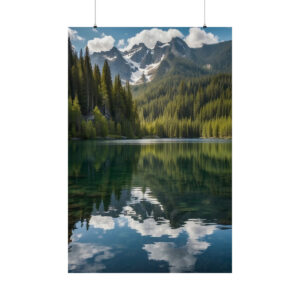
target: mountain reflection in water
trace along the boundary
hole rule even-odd
[[[196,140],[154,141],[145,142],[125,141],[126,142],[75,141],[69,143],[69,272],[231,272],[231,142],[219,140]]]

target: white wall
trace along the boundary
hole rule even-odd
[[[1,299],[86,299],[90,298],[127,299],[239,299],[299,299],[298,279],[299,261],[299,102],[299,66],[299,12],[298,1],[261,1],[207,0],[207,26],[233,26],[233,81],[234,95],[233,178],[234,182],[233,195],[233,274],[221,275],[198,274],[192,275],[67,275],[67,42],[67,26],[93,26],[93,0],[76,0],[26,1],[0,1],[1,43],[0,52],[1,112],[0,121],[1,143],[0,150],[1,248]],[[188,0],[182,1],[162,0],[158,1],[126,0],[98,1],[98,26],[202,26],[202,1]]]

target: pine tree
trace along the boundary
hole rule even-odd
[[[147,81],[144,73],[143,72],[142,77],[141,79],[143,84],[145,85]]]
[[[121,80],[119,75],[118,74],[115,78],[113,87],[112,108],[113,113],[112,116],[115,122],[119,123],[120,122],[124,119],[124,115],[125,95],[124,91],[122,87]]]
[[[126,81],[125,94],[126,95],[125,98],[126,103],[125,110],[125,116],[128,120],[129,119],[131,118],[131,114],[133,107],[132,95],[130,87],[129,81]]]
[[[107,60],[105,60],[104,63],[102,71],[101,81],[103,97],[105,109],[105,115],[109,117],[112,116],[113,116],[114,112],[111,110],[113,109],[112,104],[112,83],[110,69]]]
[[[79,55],[74,51],[70,39],[68,45],[69,67],[68,65],[69,87],[69,130],[70,136],[77,137],[81,136],[86,139],[95,137],[96,135],[101,136],[106,136],[108,131],[111,134],[122,134],[130,137],[141,136],[141,129],[137,107],[133,100],[129,81],[123,88],[120,76],[116,76],[113,85],[112,82],[110,68],[106,60],[101,73],[98,65],[92,68],[88,47],[86,47],[84,55],[81,48]],[[94,122],[90,121],[86,122],[82,116],[86,117],[92,111],[94,115]],[[152,132],[154,127],[151,127]]]
[[[84,63],[85,83],[86,87],[86,91],[87,113],[88,113],[93,110],[93,109],[95,105],[95,88],[91,63],[89,54],[89,50],[87,46],[85,50]]]
[[[74,64],[73,53],[73,51],[71,41],[69,36],[68,41],[68,94],[71,99],[74,99],[74,92],[73,81],[72,72],[72,68]]]
[[[102,98],[101,80],[101,75],[100,70],[98,65],[96,64],[94,68],[94,79],[96,91],[96,101],[95,105],[96,105],[101,108],[101,110],[104,114],[104,110]]]

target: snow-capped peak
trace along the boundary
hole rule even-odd
[[[122,80],[129,80],[133,84],[137,84],[141,83],[146,79],[147,82],[151,81],[154,77],[162,61],[171,53],[176,56],[187,57],[191,57],[190,52],[191,50],[182,39],[177,38],[173,38],[170,42],[164,43],[157,41],[153,49],[148,49],[144,43],[140,43],[135,45],[129,49],[123,49],[121,50],[114,47],[110,50],[105,52],[95,53],[91,56],[92,64],[98,64],[101,68],[105,60],[107,60],[110,66],[112,75],[113,77],[119,74]],[[144,80],[141,80],[142,76]]]

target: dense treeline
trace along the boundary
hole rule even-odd
[[[108,134],[113,135],[132,137],[140,136],[140,124],[136,106],[133,101],[129,82],[123,87],[119,74],[115,78],[113,83],[112,80],[109,66],[106,60],[101,73],[97,64],[93,69],[91,62],[88,47],[86,47],[84,55],[81,49],[79,56],[75,51],[69,38],[68,43],[68,56],[69,60],[68,73],[69,85],[68,89],[69,103],[69,137],[95,138],[97,136],[106,137]]]
[[[105,137],[109,135],[132,137],[152,136],[167,137],[231,137],[232,111],[232,101],[231,74],[221,74],[191,78],[182,78],[182,76],[166,76],[162,79],[133,88],[135,102],[133,98],[129,81],[123,86],[119,75],[112,81],[110,69],[107,61],[105,61],[101,72],[97,64],[92,68],[88,46],[84,52],[80,51],[79,55],[75,52],[69,39],[68,47],[69,65],[68,71],[69,81],[69,136],[88,139],[98,137]]]
[[[133,89],[138,108],[142,125],[142,135],[157,135],[161,137],[231,137],[232,111],[232,95],[231,74],[220,74],[206,77],[182,79],[181,77],[171,77]]]

